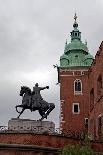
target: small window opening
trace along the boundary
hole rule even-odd
[[[98,118],[98,135],[100,138],[102,131],[102,119],[100,115]]]
[[[75,55],[75,58],[78,58],[78,55]]]
[[[98,96],[101,95],[102,83],[102,76],[100,74],[97,80],[97,92]]]
[[[74,112],[77,113],[78,113],[78,105],[74,105]]]
[[[93,110],[94,106],[94,89],[92,88],[90,92],[90,112]]]
[[[79,104],[80,103],[73,103],[73,113],[75,114],[79,114],[80,113]]]
[[[85,127],[88,128],[88,118],[85,118]]]

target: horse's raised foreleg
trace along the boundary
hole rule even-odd
[[[23,108],[18,117],[16,118],[19,118],[22,113],[23,113],[25,109]]]
[[[19,107],[22,108],[24,106],[20,105],[16,105],[18,106],[15,106],[17,112],[20,113],[22,112],[20,110],[19,112],[17,108]]]

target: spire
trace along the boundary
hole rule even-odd
[[[74,18],[74,22],[73,27],[76,28],[78,27],[77,18],[77,16],[75,12]]]
[[[81,33],[78,29],[77,16],[76,12],[74,16],[74,21],[73,25],[74,29],[71,33],[71,41],[75,40],[73,39],[81,40]]]
[[[91,63],[93,60],[92,56],[90,56],[87,45],[87,42],[83,43],[81,39],[81,32],[79,31],[78,24],[78,20],[76,12],[75,15],[73,17],[73,30],[69,33],[71,33],[71,41],[70,43],[67,39],[65,42],[64,53],[60,58],[60,67],[86,67],[84,66],[88,67],[92,64]]]
[[[77,16],[75,12],[74,19],[76,24],[76,22]]]

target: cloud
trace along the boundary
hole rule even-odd
[[[21,99],[19,95],[20,85],[28,85],[31,89],[37,81],[41,86],[50,85],[50,90],[42,92],[43,97],[49,102],[52,102],[56,104],[55,110],[50,114],[49,119],[54,121],[58,127],[59,121],[59,109],[60,99],[59,86],[56,86],[57,80],[57,71],[53,69],[53,64],[59,64],[59,57],[63,54],[64,50],[65,41],[67,38],[70,42],[70,31],[72,31],[72,25],[74,21],[73,17],[76,10],[78,16],[78,20],[79,28],[82,33],[82,37],[83,41],[87,40],[90,51],[95,55],[99,45],[102,40],[102,36],[103,30],[102,31],[103,23],[102,19],[103,17],[103,4],[102,0],[99,1],[95,0],[88,0],[86,1],[78,0],[78,2],[74,0],[54,0],[50,1],[46,0],[40,1],[42,0],[0,0],[0,78],[0,102],[1,108],[0,112],[1,124],[7,124],[9,118],[16,117],[17,115],[14,109],[15,105],[21,103]],[[23,114],[23,118],[36,118],[37,113],[32,114],[28,111]]]

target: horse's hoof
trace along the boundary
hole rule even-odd
[[[42,117],[41,119],[37,120],[38,121],[42,121]]]

